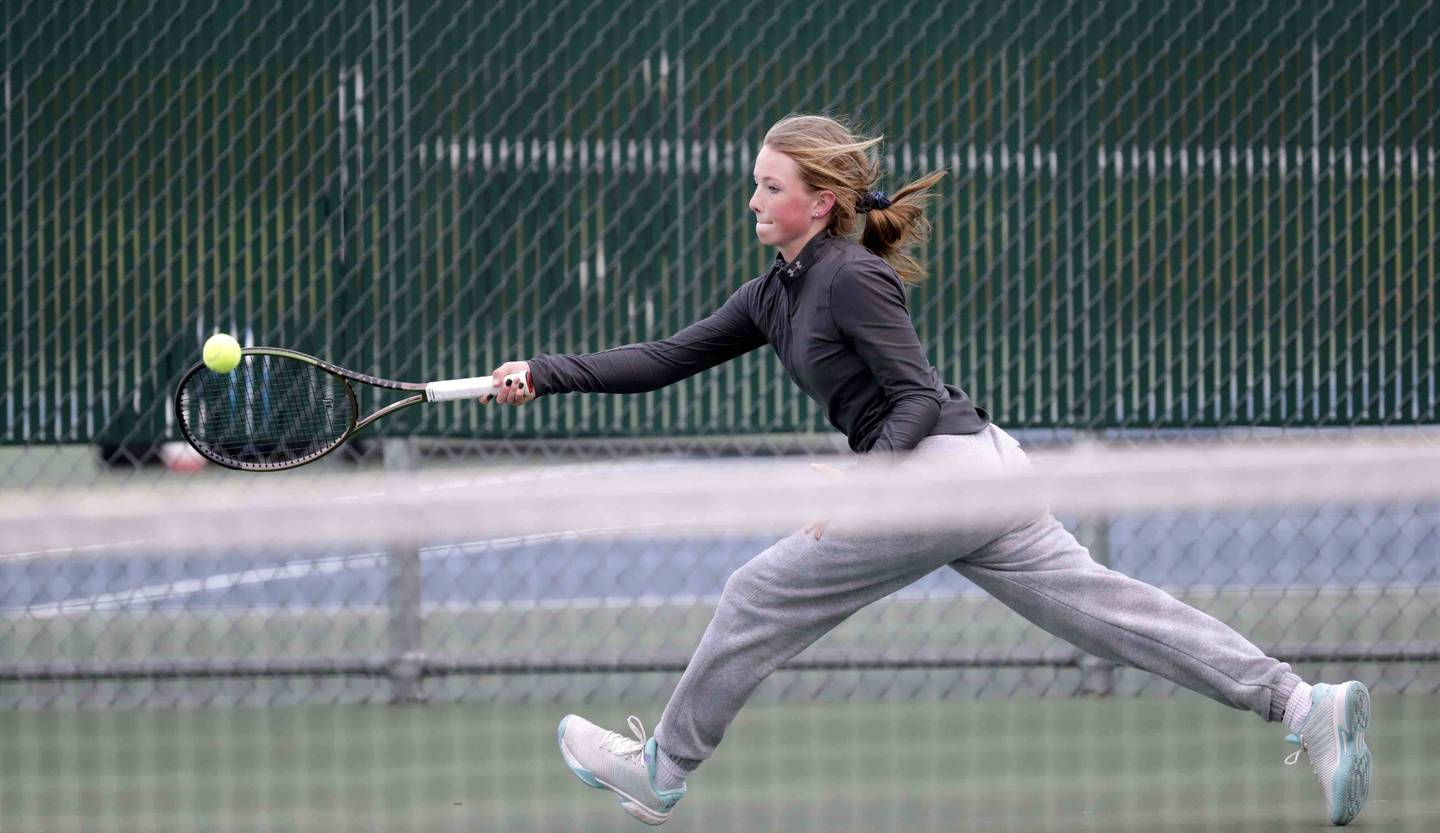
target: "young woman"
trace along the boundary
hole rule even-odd
[[[685,792],[687,775],[714,753],[730,723],[760,681],[853,613],[947,564],[1035,624],[1097,656],[1146,670],[1235,708],[1250,709],[1267,721],[1284,721],[1309,755],[1335,825],[1351,821],[1367,798],[1371,759],[1363,737],[1369,720],[1369,693],[1361,682],[1311,686],[1223,623],[1148,585],[1098,565],[1052,514],[1036,517],[1000,518],[941,535],[896,534],[878,538],[816,523],[766,549],[729,577],[714,615],[650,739],[633,716],[634,740],[568,714],[557,730],[564,760],[585,784],[617,793],[624,809],[648,824],[663,824]],[[940,382],[908,315],[906,288],[925,274],[908,249],[928,231],[922,205],[942,171],[907,184],[890,197],[878,190],[877,138],[859,138],[831,117],[802,115],[786,117],[769,130],[754,163],[755,190],[749,202],[758,239],[779,252],[768,272],[742,285],[715,313],[664,340],[582,355],[544,355],[499,366],[494,379],[525,371],[531,384],[502,391],[496,400],[513,405],[564,392],[634,393],[658,389],[768,343],[804,393],[818,400],[856,453],[904,457],[903,464],[941,465],[969,471],[1028,465],[1017,443],[956,387]]]

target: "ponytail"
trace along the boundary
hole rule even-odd
[[[926,270],[913,253],[914,246],[928,238],[931,226],[923,211],[932,196],[931,188],[945,176],[945,171],[937,170],[905,185],[890,200],[887,207],[874,207],[865,212],[865,224],[858,241],[868,250],[889,262],[903,282],[909,285],[917,284],[926,277]]]

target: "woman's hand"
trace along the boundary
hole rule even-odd
[[[806,525],[803,531],[808,534],[813,534],[816,541],[820,540],[828,525],[828,519],[821,518],[812,521]],[[811,463],[812,468],[823,475],[836,479],[844,477],[844,471],[825,464],[817,463]]]
[[[492,375],[495,382],[500,388],[497,394],[493,397],[495,401],[505,404],[520,405],[529,402],[536,397],[528,363],[523,361],[508,361],[494,370]],[[523,384],[506,384],[506,378],[518,373],[523,374]],[[488,404],[492,397],[481,397],[480,402]]]

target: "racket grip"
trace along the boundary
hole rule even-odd
[[[425,385],[426,400],[432,402],[471,399],[495,395],[499,389],[491,376],[476,377],[432,382]],[[523,386],[525,383],[524,372],[518,372],[507,377],[507,381]]]

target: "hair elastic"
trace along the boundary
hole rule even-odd
[[[883,191],[870,191],[861,195],[856,205],[856,213],[865,213],[872,210],[878,209],[882,210],[890,207],[892,202]]]

